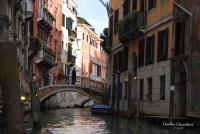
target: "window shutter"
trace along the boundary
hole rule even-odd
[[[154,49],[155,39],[155,35],[152,35],[151,40],[151,63],[154,63]]]
[[[168,57],[168,39],[169,29],[168,27],[165,31],[164,37],[165,35],[164,39],[165,37],[165,42],[163,47],[163,51],[165,59],[166,61]]]

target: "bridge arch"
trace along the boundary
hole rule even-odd
[[[55,90],[47,94],[40,98],[40,102],[42,102],[48,98],[49,97],[57,93],[69,91],[73,92],[77,92],[83,94],[89,98],[90,99],[85,102],[84,100],[85,103],[90,100],[93,100],[95,104],[96,103],[99,103],[94,97],[87,93],[81,90],[72,88],[61,88],[56,90]]]
[[[88,99],[83,100],[80,105],[81,107],[85,107],[83,106],[89,101],[93,99],[89,98],[86,98]]]

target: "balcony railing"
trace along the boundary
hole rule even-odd
[[[131,13],[124,17],[124,19],[120,21],[118,25],[119,27],[119,38],[120,42],[125,43],[129,41],[138,37],[141,33],[139,30],[139,29],[144,27],[146,22],[145,16],[143,12],[139,12],[135,10],[131,12]]]
[[[36,61],[36,63],[40,64],[44,66],[46,66],[50,68],[54,66],[56,60],[56,56],[55,53],[54,53],[48,48],[45,48],[41,49],[38,53],[38,57]]]
[[[76,56],[72,55],[71,51],[70,53],[69,51],[67,56],[68,56],[67,60],[68,58],[67,62],[69,66],[73,66],[74,65],[76,60]]]
[[[112,47],[110,37],[106,37],[105,40],[105,49],[104,49],[108,54],[112,49]]]
[[[96,81],[101,82],[101,77],[91,74],[90,75],[90,79]]]
[[[39,38],[37,37],[30,37],[29,40],[30,44],[28,49],[29,51],[29,56],[32,57],[33,57],[38,54],[39,49],[40,51],[41,46],[41,42]]]
[[[53,21],[53,17],[51,13],[46,10],[46,8],[42,8],[44,7],[38,9],[38,20],[37,18],[38,23],[43,25],[45,27],[50,31],[52,29]]]
[[[70,41],[74,41],[75,40],[77,35],[75,31],[73,30],[69,30],[68,33],[69,39]]]

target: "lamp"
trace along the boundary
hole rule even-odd
[[[136,74],[135,73],[133,78],[135,81],[139,79],[138,78]]]
[[[21,101],[25,101],[26,99],[26,97],[24,96],[22,96],[20,97]]]

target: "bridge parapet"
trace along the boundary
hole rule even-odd
[[[103,91],[99,90],[95,88],[89,88],[84,86],[76,85],[50,85],[45,87],[39,88],[39,89],[37,94],[41,102],[43,101],[54,94],[61,92],[70,91],[78,92],[83,94],[87,96],[93,100],[94,100],[95,103],[101,103],[102,101],[102,99]]]

